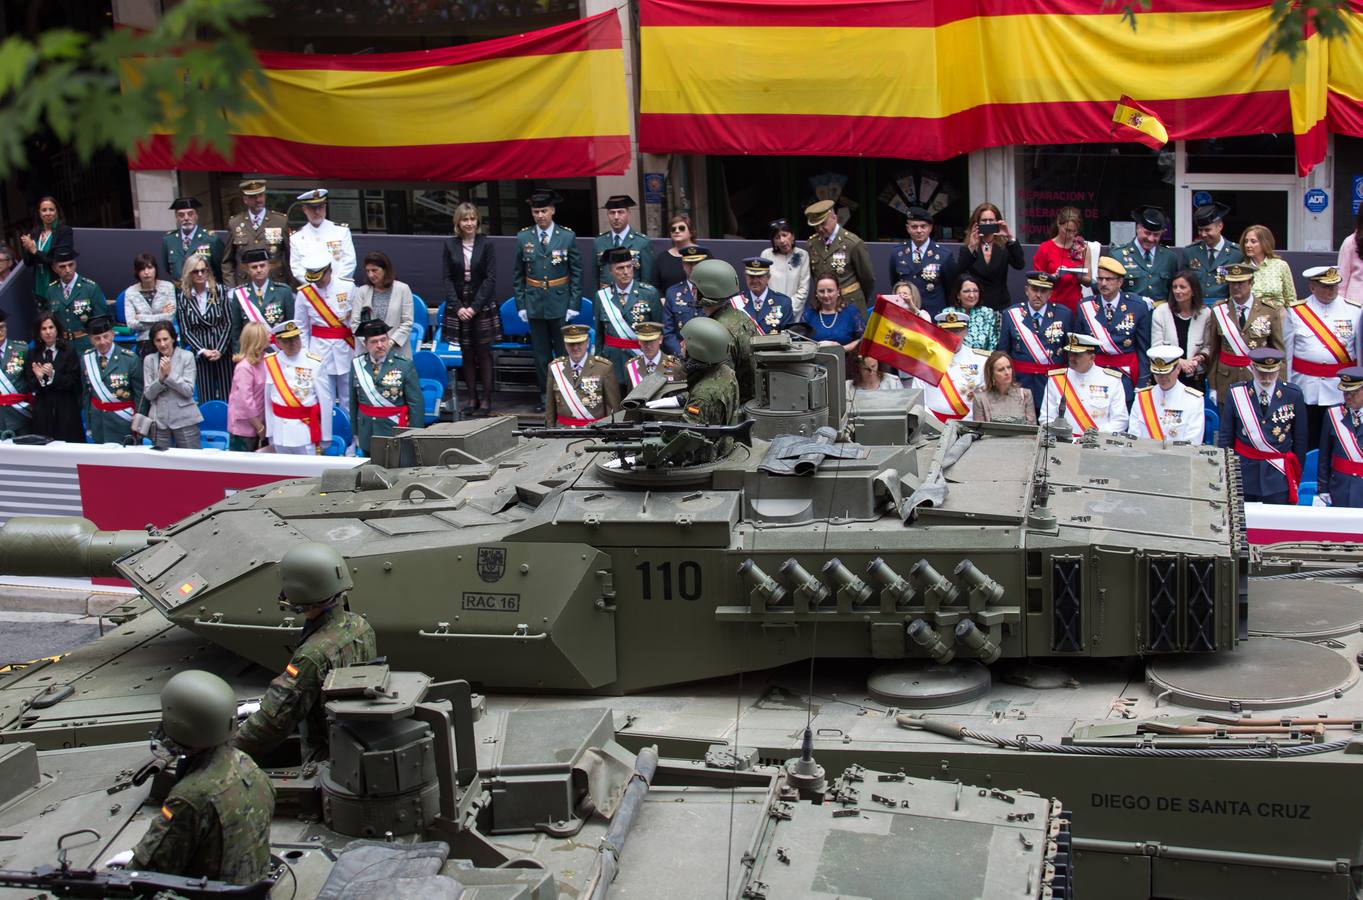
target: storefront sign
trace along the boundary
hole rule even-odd
[[[1356,216],[1363,203],[1363,176],[1354,176],[1352,180],[1352,211]]]
[[[1211,193],[1207,191],[1196,191],[1193,195],[1193,205],[1194,209],[1209,205],[1213,202]]]
[[[1318,188],[1314,188],[1306,191],[1304,195],[1304,204],[1307,210],[1313,214],[1317,214],[1325,211],[1328,206],[1329,200],[1327,192],[1323,189]]]
[[[665,175],[661,173],[644,173],[644,203],[649,204],[659,204],[663,202],[663,196],[665,188]]]

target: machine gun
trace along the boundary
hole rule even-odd
[[[711,459],[725,437],[751,447],[753,419],[734,425],[703,425],[681,422],[646,422],[635,424],[600,423],[579,428],[546,427],[517,430],[515,434],[527,437],[597,439],[585,448],[589,452],[607,452],[617,454],[622,466],[630,468],[652,468],[671,465],[681,465]]]
[[[151,898],[163,893],[192,900],[204,898],[241,898],[245,900],[265,900],[274,886],[274,877],[248,885],[240,885],[204,878],[177,876],[132,869],[101,869],[72,867],[67,859],[68,850],[81,844],[67,845],[66,839],[88,834],[98,841],[102,838],[94,829],[81,829],[62,835],[58,840],[58,864],[37,867],[31,870],[0,870],[0,887],[35,889],[59,897],[96,898]]]

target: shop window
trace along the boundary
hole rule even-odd
[[[1066,205],[1079,208],[1084,218],[1083,238],[1105,244],[1127,242],[1133,233],[1131,210],[1146,203],[1160,206],[1173,218],[1175,157],[1172,146],[1157,152],[1136,144],[1084,144],[1066,145],[1018,146],[1015,153],[1017,163],[1018,211],[1013,231],[1025,243],[1034,244],[1046,241],[1058,210]],[[1164,233],[1164,242],[1172,243],[1174,236],[1172,227]]]
[[[1190,174],[1295,174],[1296,166],[1294,137],[1290,134],[1264,134],[1247,136],[1186,141],[1186,171]]]

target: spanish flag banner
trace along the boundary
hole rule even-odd
[[[858,348],[860,354],[906,372],[935,386],[940,383],[963,339],[963,334],[953,334],[921,318],[917,314],[898,305],[881,296],[877,299]]]
[[[624,87],[621,30],[616,11],[525,34],[439,50],[355,56],[261,52],[266,91],[254,97],[262,111],[233,121],[234,146],[230,158],[198,148],[176,157],[170,134],[153,134],[131,161],[134,169],[223,169],[334,179],[446,181],[570,177],[625,173],[630,159],[630,106]],[[125,65],[125,78],[137,78],[136,63]]]
[[[1156,150],[1161,149],[1169,140],[1168,133],[1163,123],[1153,111],[1123,94],[1114,111],[1112,122],[1112,135],[1118,140],[1132,140]]]

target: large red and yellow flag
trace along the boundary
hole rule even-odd
[[[445,181],[569,177],[625,173],[630,159],[630,109],[624,86],[624,63],[618,14],[613,10],[585,19],[525,34],[441,50],[355,56],[261,52],[266,91],[255,97],[262,111],[233,121],[234,146],[230,158],[197,149],[176,157],[170,134],[154,134],[130,163],[136,169],[223,169],[336,179]]]
[[[963,335],[951,333],[921,318],[915,313],[889,301],[885,296],[879,296],[867,323],[858,351],[861,355],[873,358],[884,364],[904,371],[933,385],[939,385],[963,339]]]
[[[1272,0],[1151,0],[1133,30],[1115,5],[1107,11],[1095,0],[664,0],[641,0],[640,150],[651,153],[823,155],[942,159],[993,145],[1107,142],[1116,102],[1139,84],[1141,103],[1165,124],[1169,140],[1292,131],[1293,119],[1288,87],[1303,76],[1284,55],[1262,57],[1261,48],[1272,27]]]

